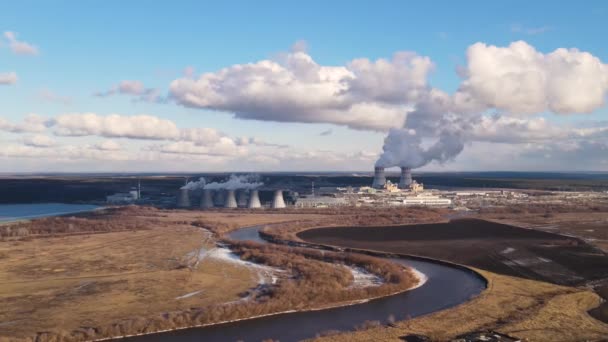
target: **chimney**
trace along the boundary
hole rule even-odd
[[[204,189],[203,192],[201,200],[200,208],[203,209],[213,208],[214,207],[213,198],[213,190],[209,189]]]
[[[227,193],[224,206],[226,208],[238,208],[235,196],[235,190],[228,190]]]
[[[177,201],[177,206],[181,208],[185,208],[190,207],[190,203],[189,190],[187,189],[180,189]]]
[[[249,208],[261,208],[261,204],[260,202],[258,190],[251,190],[248,203],[247,206]]]
[[[375,167],[374,178],[373,182],[372,187],[378,189],[382,189],[384,186],[386,182],[385,172],[384,167]]]
[[[401,175],[398,187],[401,189],[409,189],[410,186],[412,182],[411,169],[412,168],[406,167],[401,167]]]
[[[239,189],[237,193],[237,205],[242,208],[247,207],[247,202],[248,204],[247,197],[247,190],[243,189]]]
[[[281,190],[276,190],[274,194],[274,198],[272,204],[272,208],[275,209],[284,208],[286,207],[283,196],[283,191]]]

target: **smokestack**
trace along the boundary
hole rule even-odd
[[[272,204],[272,208],[277,209],[286,207],[283,196],[283,191],[281,190],[276,190],[274,194],[274,198]]]
[[[212,194],[213,196],[213,190],[209,189],[204,189],[203,192],[200,205],[200,208],[203,209],[213,208],[214,206],[213,199]]]
[[[180,189],[177,201],[177,206],[183,208],[190,207],[190,203],[189,190],[187,189]]]
[[[251,190],[248,203],[247,206],[249,208],[261,208],[261,204],[260,202],[258,190]]]
[[[385,172],[384,167],[375,167],[374,177],[372,187],[378,189],[382,189],[384,186],[386,182]]]
[[[228,190],[227,193],[224,206],[226,208],[238,208],[235,196],[235,190]]]
[[[398,187],[401,189],[408,189],[412,182],[411,169],[412,168],[406,167],[401,167],[401,175]]]
[[[247,202],[248,204],[247,197],[247,191],[244,189],[240,189],[237,193],[237,201],[238,207],[244,208],[242,207],[247,207]]]
[[[215,206],[220,207],[224,206],[225,202],[225,191],[221,189],[219,189],[215,192],[214,201]]]

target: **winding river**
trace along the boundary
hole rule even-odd
[[[428,279],[425,284],[418,288],[409,291],[354,305],[308,312],[295,312],[250,319],[204,327],[186,329],[132,337],[124,339],[131,341],[246,341],[261,341],[267,339],[279,340],[283,342],[296,341],[314,337],[320,333],[332,330],[349,331],[366,321],[375,321],[386,322],[391,314],[396,320],[401,320],[427,314],[454,306],[469,300],[483,291],[486,286],[486,281],[473,272],[466,269],[424,259],[402,257],[404,258],[388,258],[395,262],[412,267],[425,274]],[[238,229],[228,236],[234,240],[268,243],[259,236],[260,226]]]

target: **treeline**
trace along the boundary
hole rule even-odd
[[[157,210],[153,208],[141,207],[137,207],[133,206],[88,213],[75,216],[65,217],[53,217],[36,219],[29,221],[25,221],[2,225],[0,227],[0,238],[5,239],[9,239],[31,237],[45,237],[49,236],[90,233],[101,233],[130,230],[138,230],[149,229],[151,224],[160,222],[153,217]],[[146,216],[145,220],[135,216]]]
[[[164,313],[153,318],[139,317],[120,321],[104,327],[83,327],[70,332],[49,332],[39,333],[36,337],[36,341],[80,341],[154,332],[158,331],[216,323],[292,310],[302,310],[327,307],[336,304],[392,294],[412,287],[417,280],[411,271],[391,262],[365,255],[332,252],[275,245],[267,246],[246,242],[232,243],[232,248],[242,259],[292,271],[293,277],[283,280],[272,286],[260,296],[251,301],[229,303],[189,309],[184,311]],[[342,264],[358,266],[381,277],[384,281],[383,285],[364,288],[348,288],[353,280],[352,275]]]

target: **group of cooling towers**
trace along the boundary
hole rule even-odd
[[[220,189],[216,190],[208,189],[203,189],[201,194],[200,205],[200,209],[207,209],[216,207],[231,208],[262,208],[258,190],[254,189],[249,190],[245,189]],[[177,206],[183,208],[191,207],[190,190],[181,188],[177,200]],[[273,198],[270,208],[284,208],[286,207],[283,195],[283,190],[275,190]]]

